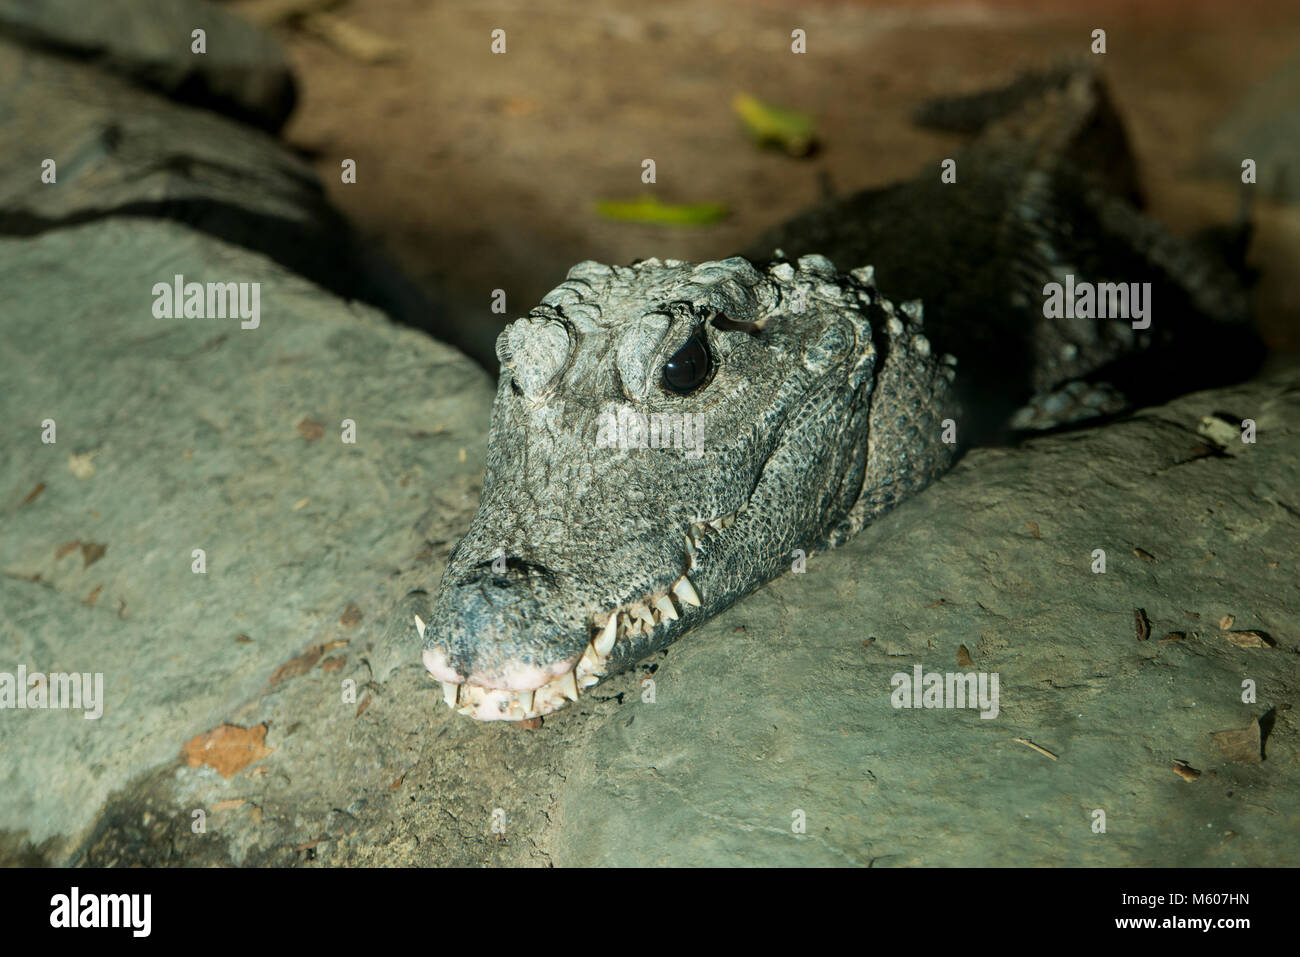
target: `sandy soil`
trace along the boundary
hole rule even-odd
[[[582,258],[621,263],[650,255],[701,258],[729,255],[771,225],[817,201],[825,183],[842,193],[907,177],[942,157],[955,140],[910,126],[909,110],[932,95],[993,86],[1027,67],[1087,53],[1091,30],[1109,32],[1104,68],[1132,131],[1154,213],[1183,232],[1233,216],[1238,188],[1233,178],[1206,173],[1202,160],[1209,133],[1246,93],[1300,49],[1300,22],[1291,3],[1270,0],[1245,7],[1224,3],[828,3],[799,5],[723,0],[638,4],[605,0],[438,2],[423,0],[347,0],[337,11],[348,21],[399,44],[400,56],[388,63],[366,64],[289,25],[278,29],[302,80],[302,102],[286,133],[291,143],[311,152],[336,204],[450,311],[450,326],[438,332],[483,360],[503,319],[520,315]],[[1264,334],[1277,349],[1300,346],[1300,296],[1289,283],[1292,265],[1300,256],[1300,214],[1263,203],[1254,256],[1265,272],[1258,299]],[[736,90],[816,115],[825,147],[803,161],[753,147],[730,110]],[[593,210],[597,198],[635,198],[651,188],[666,202],[720,201],[732,209],[728,220],[710,227],[659,227],[604,221]],[[358,183],[341,184],[338,165],[344,156],[358,161]],[[658,184],[643,187],[639,175],[645,157],[657,161]],[[507,317],[489,312],[492,289],[508,293]],[[506,29],[507,53],[490,53],[491,30]],[[807,54],[790,53],[790,32],[807,31]]]

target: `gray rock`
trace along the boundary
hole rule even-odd
[[[264,254],[338,295],[375,304],[402,321],[430,324],[433,310],[408,282],[363,243],[329,204],[312,168],[269,135],[213,113],[183,106],[90,67],[0,40],[0,138],[11,146],[0,155],[0,235],[30,235],[111,215],[171,219]],[[56,182],[42,182],[43,162],[55,162]]]
[[[1300,626],[1300,507],[1294,487],[1300,460],[1300,371],[1188,397],[1114,425],[1035,441],[1019,449],[977,449],[934,487],[873,524],[844,548],[811,558],[805,574],[788,574],[675,646],[653,674],[656,704],[644,704],[636,680],[623,681],[623,703],[597,709],[590,739],[570,763],[545,844],[556,865],[670,864],[677,865],[1279,865],[1295,860],[1300,843],[1300,744],[1286,702],[1296,681]],[[891,706],[891,675],[983,671],[1000,675],[1000,712],[990,720],[971,710],[900,710]],[[1201,417],[1224,411],[1257,421],[1258,443],[1218,449],[1197,433]],[[1230,759],[1217,749],[1212,733],[1249,727],[1257,718],[1267,733],[1262,764]],[[1242,631],[1258,631],[1276,647],[1237,647]],[[1134,608],[1144,609],[1152,635],[1137,640]],[[1093,549],[1106,550],[1106,572],[1092,573]],[[1182,760],[1201,774],[1188,782],[1174,768]],[[1242,703],[1246,679],[1257,687],[1258,702]],[[806,814],[806,834],[791,833],[796,813]],[[1105,813],[1106,833],[1091,830],[1098,810]],[[1218,627],[1223,615],[1235,616],[1229,636]],[[1018,741],[1020,737],[1054,753],[1055,760]],[[963,645],[975,667],[958,666]]]
[[[6,413],[0,426],[0,529],[0,671],[103,673],[104,715],[93,721],[73,711],[0,711],[0,848],[17,859],[64,860],[112,791],[175,760],[184,741],[240,716],[248,701],[274,700],[297,679],[276,669],[306,652],[317,654],[313,679],[328,686],[314,702],[318,710],[354,715],[357,703],[341,704],[344,678],[365,685],[403,657],[418,671],[416,645],[388,649],[386,617],[407,586],[399,568],[414,577],[438,574],[431,537],[447,538],[474,510],[492,389],[490,379],[465,357],[364,307],[343,303],[265,259],[168,222],[116,219],[0,242],[0,323],[6,345],[0,380]],[[153,285],[178,275],[197,281],[260,282],[260,326],[244,330],[237,319],[155,319]],[[356,445],[340,440],[344,419],[356,420]],[[56,444],[40,441],[44,419],[57,423]],[[206,575],[192,572],[194,548],[206,552]],[[295,730],[288,719],[273,730],[272,747]],[[302,739],[329,732],[321,726],[297,732]]]
[[[1300,513],[1292,492],[1300,449],[1300,371],[1192,396],[1110,426],[1040,439],[1018,449],[978,449],[936,485],[874,524],[840,550],[811,557],[807,571],[779,579],[629,674],[610,680],[576,711],[553,716],[536,732],[464,720],[442,706],[437,687],[401,656],[419,642],[403,618],[363,625],[353,643],[375,642],[364,666],[326,675],[320,667],[250,697],[220,714],[243,727],[265,722],[273,754],[231,779],[172,760],[145,771],[108,801],[79,850],[32,841],[9,853],[90,863],[494,865],[731,864],[871,865],[946,864],[1268,865],[1294,860],[1300,821],[1296,727],[1283,704],[1296,679]],[[963,645],[978,672],[999,674],[999,715],[985,720],[974,710],[899,710],[891,706],[891,676],[914,669],[957,673]],[[437,571],[475,503],[472,487],[424,480],[415,495],[426,496],[434,557],[354,576],[357,590],[379,599]],[[1256,420],[1258,443],[1218,448],[1203,435],[1202,417],[1221,413]],[[1211,735],[1252,726],[1263,725],[1262,763],[1226,755]],[[283,594],[281,583],[245,578],[249,620]],[[364,707],[338,704],[338,678],[366,679]],[[1256,631],[1274,646],[1240,647],[1218,627],[1227,613],[1230,632]],[[194,808],[209,809],[210,833],[194,837],[188,824]],[[1152,634],[1138,639],[1133,609],[1142,608]],[[1106,573],[1091,572],[1097,547],[1107,551]],[[1241,701],[1247,678],[1257,686],[1257,702]],[[292,593],[309,596],[318,582],[303,581]],[[476,476],[481,444],[464,468]],[[380,485],[401,486],[394,469]],[[268,395],[264,415],[282,407]]]
[[[296,94],[293,77],[286,57],[272,39],[250,23],[205,0],[12,0],[0,0],[0,31],[23,42],[95,60],[100,65],[180,99],[218,109],[271,131],[279,130],[293,109]],[[206,54],[192,53],[192,32],[201,27],[206,33]]]

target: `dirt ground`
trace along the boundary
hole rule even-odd
[[[1154,214],[1182,232],[1233,217],[1239,189],[1233,177],[1207,172],[1203,160],[1208,135],[1253,85],[1265,80],[1300,48],[1300,22],[1293,3],[1267,0],[1249,6],[1210,2],[839,3],[799,4],[713,0],[643,4],[598,0],[439,2],[424,0],[345,0],[335,11],[349,22],[397,45],[395,59],[368,64],[287,23],[275,29],[301,77],[301,101],[286,138],[312,155],[336,205],[449,311],[445,326],[432,330],[493,367],[491,342],[503,321],[521,315],[583,258],[620,263],[651,256],[697,259],[730,255],[768,227],[818,201],[827,183],[839,194],[907,177],[942,158],[956,139],[911,126],[909,112],[928,97],[996,85],[1023,68],[1087,56],[1092,29],[1107,30],[1106,74],[1130,128]],[[1300,296],[1289,283],[1291,266],[1300,256],[1300,218],[1295,209],[1260,203],[1254,257],[1265,275],[1256,298],[1266,339],[1279,350],[1300,346]],[[751,145],[730,108],[737,90],[816,116],[823,147],[811,158],[795,159]],[[652,189],[665,202],[724,202],[729,218],[709,227],[663,227],[607,221],[594,212],[597,199],[635,198]],[[338,164],[347,156],[359,164],[356,184],[341,183]],[[492,289],[507,292],[507,315],[490,312]],[[807,31],[807,54],[789,52],[794,28]],[[656,160],[657,184],[641,184],[641,163]],[[506,30],[506,54],[489,51],[494,29]],[[237,11],[269,0],[230,0]]]

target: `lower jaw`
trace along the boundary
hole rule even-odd
[[[704,522],[693,523],[685,534],[685,572],[663,590],[615,609],[593,626],[591,637],[581,657],[567,671],[533,690],[495,689],[440,679],[445,703],[458,713],[483,721],[503,720],[518,721],[538,718],[561,710],[579,699],[582,691],[595,685],[612,672],[664,646],[705,618],[700,598],[689,576],[698,570],[697,553],[708,542],[708,536],[732,527],[736,521],[735,512]],[[416,621],[422,639],[425,625],[417,616]]]
[[[603,624],[592,629],[592,635],[581,657],[560,675],[534,689],[522,690],[483,687],[467,682],[459,683],[440,679],[444,702],[458,713],[481,721],[519,721],[542,717],[560,710],[579,700],[583,691],[599,683],[603,678],[673,640],[695,624],[700,610],[700,598],[685,575],[656,598],[636,602],[608,613]],[[417,618],[416,623],[423,637],[424,623]]]

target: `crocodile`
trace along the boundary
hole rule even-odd
[[[818,550],[835,546],[939,477],[968,446],[1122,412],[1165,391],[1243,375],[1254,360],[1239,230],[1216,241],[1179,239],[1142,213],[1138,178],[1122,125],[1098,76],[1090,70],[1062,69],[1039,74],[998,92],[939,101],[919,117],[924,123],[978,134],[955,155],[956,181],[935,169],[910,182],[829,201],[775,229],[742,255],[700,263],[649,257],[626,266],[584,262],[496,341],[500,364],[479,511],[451,554],[431,613],[410,623],[423,642],[423,661],[452,709],[481,720],[532,720],[570,705],[600,681],[657,651]],[[1048,316],[1043,302],[1050,283],[1144,283],[1151,321],[1097,315]]]

